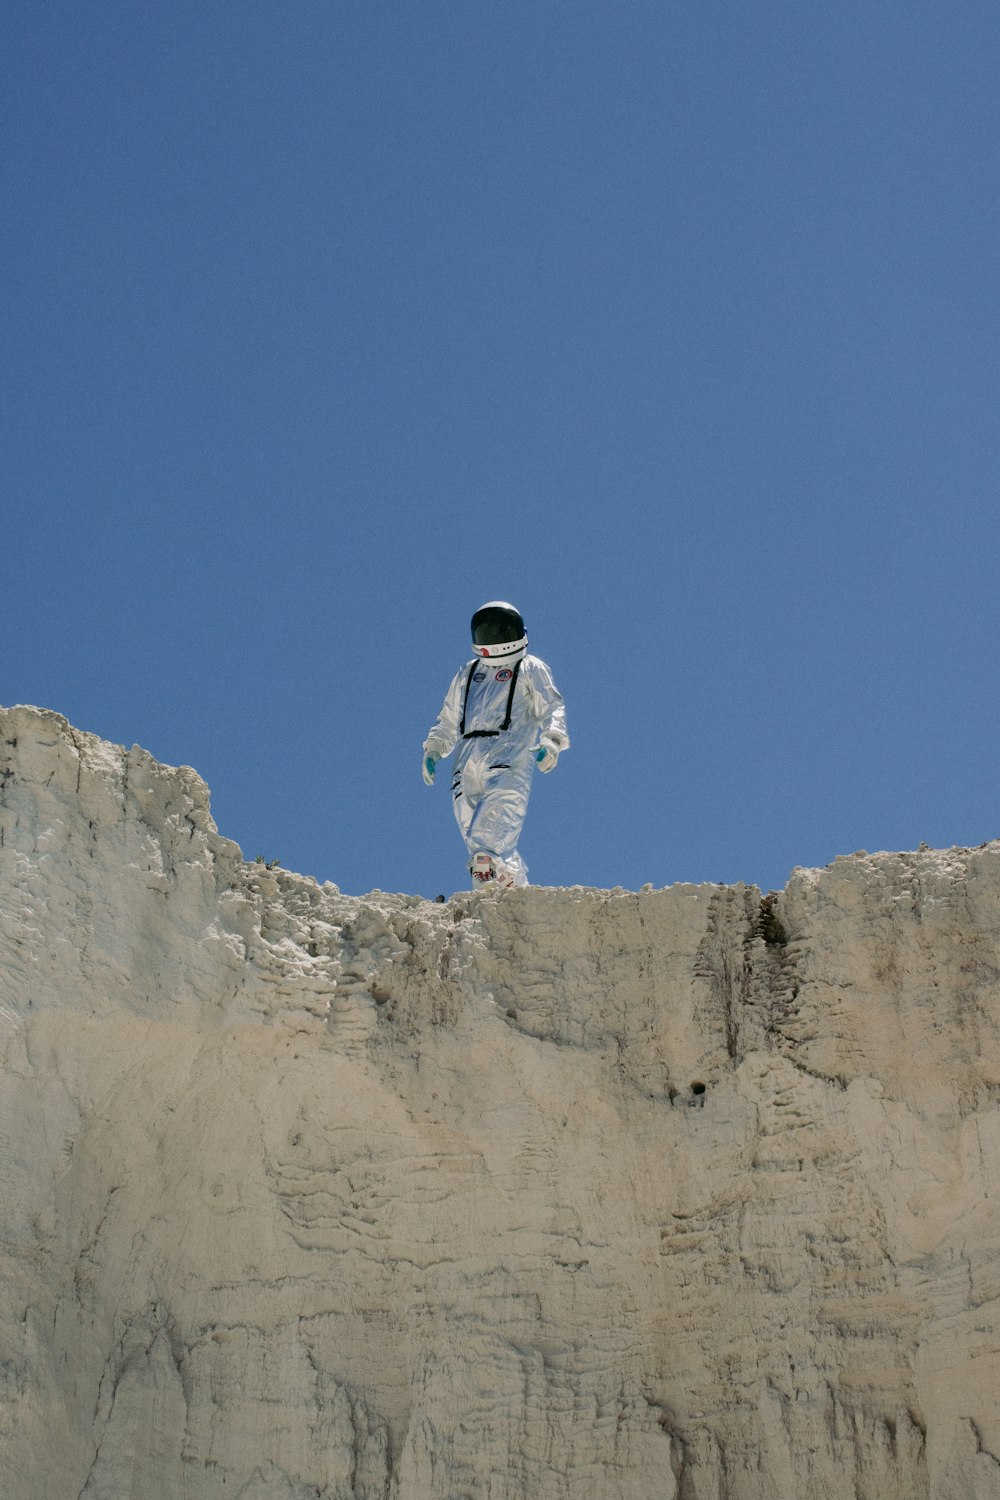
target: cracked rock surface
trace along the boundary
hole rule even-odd
[[[76,731],[58,714],[25,707],[0,711],[0,1490],[5,1500],[821,1500],[997,1500],[1000,1487],[1000,847],[847,857],[765,896],[753,887],[682,886],[636,893],[575,888],[460,895],[443,905],[377,891],[361,898],[253,863],[216,831],[200,778]]]

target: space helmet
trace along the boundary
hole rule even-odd
[[[509,658],[524,651],[529,643],[521,613],[510,603],[503,601],[490,601],[482,606],[473,614],[471,622],[472,648],[477,657],[492,660]]]

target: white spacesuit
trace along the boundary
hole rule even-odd
[[[474,659],[462,666],[453,678],[440,713],[424,743],[423,777],[428,786],[434,779],[436,763],[457,749],[452,785],[455,814],[469,853],[474,888],[492,881],[509,886],[527,886],[527,868],[516,847],[528,804],[534,768],[548,773],[569,744],[563,700],[544,661],[527,654],[527,636],[521,615],[511,604],[493,600],[476,611],[471,621]]]

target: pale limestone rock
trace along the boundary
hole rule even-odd
[[[745,887],[681,886],[643,893],[542,889],[456,897],[446,905],[376,892],[362,899],[251,863],[216,832],[200,778],[75,731],[57,714],[24,708],[0,712],[0,1486],[4,1500],[842,1500],[996,1500],[1000,1487],[1000,847],[844,858],[823,871],[798,871],[780,896]]]

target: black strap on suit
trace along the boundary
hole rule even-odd
[[[510,728],[514,695],[523,656],[514,665],[507,701],[505,716],[499,729],[466,731],[465,726],[468,701],[471,685],[475,671],[483,665],[479,659],[471,663],[465,687],[459,733],[463,739],[476,738],[496,737]]]

